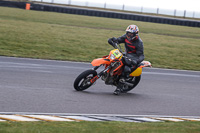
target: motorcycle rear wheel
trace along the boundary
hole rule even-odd
[[[141,77],[141,75],[137,77],[132,77],[135,78],[132,82],[132,84],[135,84],[132,86],[127,86],[127,89],[123,90],[122,93],[126,93],[126,92],[130,91],[136,87],[140,81]]]
[[[86,89],[90,87],[93,83],[90,82],[91,79],[97,75],[97,72],[94,70],[87,70],[83,72],[75,79],[74,84],[74,86],[75,90],[80,91],[86,90]]]

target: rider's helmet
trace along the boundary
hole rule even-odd
[[[129,25],[126,30],[126,36],[129,41],[139,38],[138,37],[139,28],[135,25]]]

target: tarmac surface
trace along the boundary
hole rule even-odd
[[[154,115],[177,116],[200,116],[200,100],[199,96],[200,92],[200,71],[189,71],[175,70],[151,68],[144,68],[141,81],[137,87],[128,93],[118,96],[112,95],[116,87],[106,85],[99,79],[96,84],[87,90],[82,92],[75,91],[73,87],[73,83],[76,77],[82,72],[93,67],[88,63],[62,61],[19,58],[0,56],[0,112],[20,112],[43,113],[65,113],[88,114],[108,114],[112,115],[116,114],[131,115]]]

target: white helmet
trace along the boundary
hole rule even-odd
[[[129,41],[133,40],[134,39],[138,36],[139,28],[135,25],[129,25],[126,30],[126,36]]]

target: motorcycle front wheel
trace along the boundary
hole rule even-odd
[[[74,86],[75,90],[80,91],[86,90],[86,89],[90,87],[93,83],[90,82],[91,79],[97,75],[97,72],[94,70],[87,70],[83,72],[75,79],[74,84]]]

